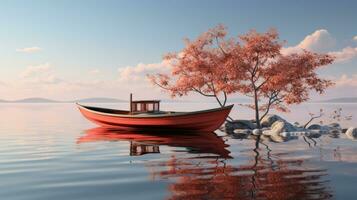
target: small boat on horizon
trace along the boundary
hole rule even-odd
[[[77,103],[80,112],[89,120],[98,125],[117,129],[137,131],[154,129],[155,130],[165,130],[178,131],[183,130],[197,132],[195,131],[211,132],[217,130],[224,122],[228,116],[233,106],[233,105],[212,109],[188,112],[160,111],[160,100],[150,100],[132,101],[132,95],[130,95],[130,110],[119,110],[81,105]]]

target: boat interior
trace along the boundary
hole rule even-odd
[[[167,111],[156,111],[154,112],[150,111],[144,112],[142,111],[132,112],[125,110],[120,110],[105,108],[95,107],[89,106],[85,106],[81,105],[84,107],[90,110],[100,112],[111,114],[129,115],[155,115],[170,114],[174,114],[179,112]]]

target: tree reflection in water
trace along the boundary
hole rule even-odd
[[[83,142],[99,140],[124,140],[138,142],[142,145],[147,145],[146,149],[155,149],[154,153],[159,151],[159,145],[178,146],[192,149],[201,154],[191,154],[182,156],[182,154],[172,155],[167,161],[150,161],[146,164],[152,174],[152,180],[163,179],[170,180],[169,187],[170,195],[167,199],[282,199],[332,199],[332,192],[328,185],[329,182],[326,180],[327,170],[316,167],[313,168],[307,165],[303,159],[284,159],[275,154],[270,150],[269,145],[263,142],[259,136],[255,138],[255,146],[249,155],[248,163],[238,166],[231,164],[232,157],[228,156],[227,150],[227,146],[224,141],[213,133],[208,133],[208,137],[203,135],[194,136],[170,135],[172,136],[158,135],[152,136],[145,134],[134,134],[138,136],[125,137],[109,132],[95,130],[80,138],[78,142]],[[216,156],[201,156],[202,153],[213,154]],[[158,148],[151,148],[150,145],[156,145]]]
[[[304,166],[304,160],[284,160],[275,157],[271,159],[271,151],[268,145],[260,143],[260,137],[257,136],[250,163],[239,166],[234,166],[227,164],[221,160],[210,160],[197,158],[193,159],[181,159],[173,156],[169,161],[164,163],[169,169],[158,172],[154,172],[154,178],[168,178],[173,180],[169,187],[172,196],[167,199],[328,199],[332,198],[332,194],[328,186],[328,181],[324,181],[324,176],[328,175],[325,169],[312,169]],[[154,163],[149,166],[154,168],[157,163]],[[260,145],[266,146],[262,149]]]

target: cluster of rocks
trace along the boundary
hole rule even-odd
[[[339,137],[339,134],[344,133],[348,138],[353,139],[357,139],[357,128],[352,127],[347,129],[343,129],[338,123],[334,123],[326,125],[313,124],[305,128],[297,123],[292,124],[284,119],[277,115],[266,115],[261,121],[261,129],[257,129],[257,126],[254,120],[235,120],[231,122],[227,122],[225,125],[225,131],[229,134],[237,136],[241,138],[246,137],[253,135],[262,135],[268,137],[273,140],[279,142],[284,141],[295,138],[299,136],[306,136],[312,138],[317,138],[324,134],[328,134],[332,137]]]

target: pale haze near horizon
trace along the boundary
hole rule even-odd
[[[146,74],[166,71],[165,63],[162,63],[162,55],[168,52],[177,52],[183,48],[183,38],[187,37],[193,39],[203,32],[220,23],[227,25],[230,36],[244,33],[251,29],[266,31],[272,26],[279,31],[281,39],[288,41],[283,50],[289,52],[298,50],[302,48],[318,52],[331,53],[337,57],[336,63],[319,70],[320,75],[335,81],[336,85],[322,96],[312,95],[313,100],[343,97],[357,96],[357,28],[354,21],[357,17],[355,10],[357,3],[348,1],[327,2],[323,1],[303,2],[292,2],[272,1],[268,3],[260,1],[225,1],[115,1],[60,1],[56,2],[40,1],[3,1],[0,14],[2,30],[0,34],[1,45],[0,50],[0,99],[16,99],[32,97],[41,97],[62,100],[70,100],[91,97],[108,97],[126,99],[131,91],[138,98],[170,98],[158,88],[152,86],[146,79]],[[183,99],[202,99],[197,94]]]

